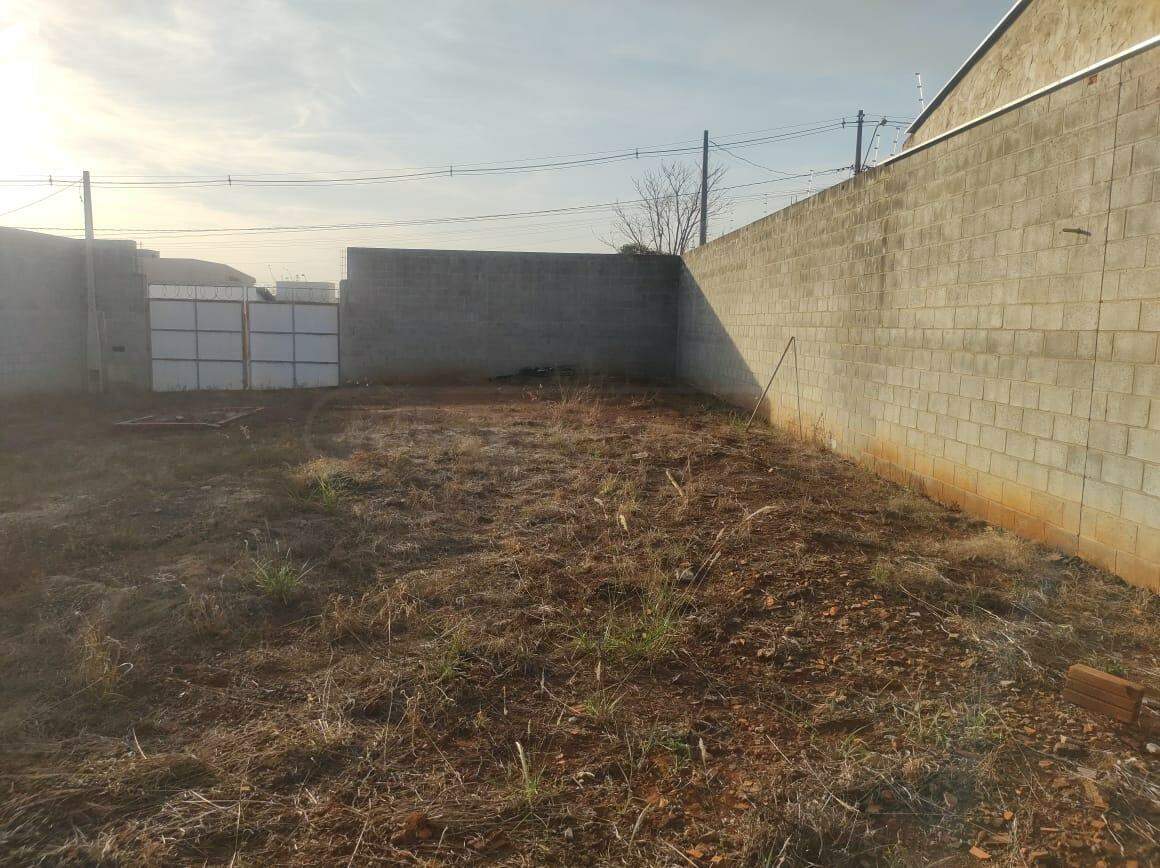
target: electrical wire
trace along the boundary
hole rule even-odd
[[[452,165],[435,170],[389,175],[284,179],[271,179],[255,177],[228,177],[207,181],[181,181],[169,182],[153,181],[111,182],[93,181],[95,186],[110,188],[207,187],[235,187],[357,186],[439,178],[459,176],[519,175],[543,173],[650,158],[671,156],[699,151],[699,146],[642,149],[603,156],[561,161],[476,168],[465,168]],[[732,147],[751,147],[824,133],[841,128],[837,123],[824,126],[795,131],[790,133],[730,143]]]
[[[64,186],[47,195],[25,204],[0,213],[0,218],[26,209],[52,198],[69,189],[77,186],[78,182],[72,182]]]
[[[730,156],[738,160],[756,168],[775,174],[785,175],[788,174],[780,170],[776,170],[755,162],[735,153],[723,146],[710,139],[710,145],[723,151]]]
[[[280,247],[335,246],[335,238],[296,238],[271,239],[258,236],[240,236],[232,239],[228,236],[219,236],[226,240],[214,241],[214,249],[268,249]],[[443,229],[428,226],[422,227],[424,238],[452,239],[456,238],[471,239],[483,237],[501,238],[511,236],[512,230],[489,225],[475,227],[464,224],[458,224]],[[521,223],[518,227],[519,237],[592,227],[598,224],[599,212],[589,212],[588,219],[553,222]],[[770,196],[786,198],[810,193],[808,189],[800,188],[737,196],[726,199],[723,204],[729,207],[736,205],[763,200]],[[176,240],[156,239],[164,242],[167,249],[204,249],[204,242],[178,236]],[[369,234],[376,232],[374,228],[357,231]],[[395,228],[407,229],[411,227],[384,227],[388,230]]]
[[[409,171],[349,176],[333,172],[322,177],[304,177],[266,176],[261,173],[217,176],[108,176],[111,180],[93,179],[92,186],[120,188],[202,187],[337,186],[390,183],[402,181],[471,175],[527,174],[611,163],[650,157],[667,156],[698,151],[700,145],[684,145],[680,142],[669,145],[629,149],[613,152],[592,152],[596,156],[582,155],[570,159],[534,158],[505,162],[452,164]],[[842,128],[845,117],[806,124],[787,125],[775,134],[728,141],[723,139],[749,134],[737,133],[721,137],[721,145],[733,148],[752,147],[819,134]],[[28,177],[0,180],[0,185],[31,186],[45,184],[44,180]]]
[[[270,234],[292,232],[337,231],[370,228],[385,228],[508,219],[601,210],[625,205],[638,204],[646,200],[637,199],[544,209],[463,216],[424,218],[402,221],[376,221],[360,223],[219,228],[179,228],[157,229],[120,227],[105,229],[102,234],[125,234],[140,238],[191,237],[214,237],[224,235]],[[722,187],[721,191],[745,188],[809,176],[806,172],[781,178]],[[80,232],[76,227],[20,227],[35,231]],[[849,166],[816,171],[812,174],[817,175],[846,171]]]
[[[469,168],[473,167],[496,166],[508,163],[528,163],[569,158],[617,154],[631,150],[627,148],[612,149],[473,163],[452,163],[457,167]],[[117,179],[216,180],[222,177],[220,173],[212,175],[167,174],[153,175],[146,174],[134,175],[104,175],[103,177]],[[449,163],[441,163],[436,165],[401,167],[389,170],[374,169],[368,170],[346,170],[319,174],[352,175],[367,175],[382,174],[393,171],[447,170]],[[822,121],[812,121],[725,134],[720,138],[727,138],[813,126],[824,123],[839,122],[841,117]],[[645,149],[674,147],[680,145],[689,145],[693,151],[700,147],[701,139],[697,138],[650,145]],[[297,176],[312,174],[301,172],[252,172],[237,174],[272,177]],[[43,174],[16,179],[10,179],[10,183],[43,183]]]

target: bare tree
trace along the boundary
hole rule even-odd
[[[699,229],[700,201],[700,167],[683,163],[667,163],[654,170],[649,170],[633,182],[638,200],[614,207],[613,236],[608,243],[623,253],[642,253],[682,254],[692,246]],[[710,218],[722,211],[725,203],[720,184],[726,170],[721,166],[711,168],[708,178],[708,211]]]

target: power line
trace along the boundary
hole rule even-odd
[[[451,164],[395,173],[346,176],[337,172],[321,177],[267,177],[260,173],[250,175],[229,173],[217,176],[121,176],[112,180],[94,180],[92,185],[113,188],[216,187],[343,186],[388,183],[465,175],[527,174],[611,163],[650,157],[667,156],[693,152],[699,149],[698,145],[685,146],[680,143],[669,145],[601,153],[569,159],[533,158],[507,162]],[[740,139],[721,143],[732,148],[752,147],[824,133],[841,128],[844,117],[807,124],[787,125],[775,134]],[[47,182],[31,178],[0,179],[0,185],[17,186],[33,186]],[[735,132],[734,137],[747,134]],[[135,177],[142,180],[123,180]]]
[[[598,213],[590,212],[586,219],[548,222],[522,223],[517,227],[506,228],[501,225],[475,226],[460,224],[433,231],[423,226],[426,231],[418,233],[404,231],[381,234],[382,230],[363,230],[340,238],[304,237],[269,239],[258,236],[245,236],[213,242],[213,249],[239,251],[234,255],[253,256],[279,248],[293,247],[309,256],[317,256],[322,251],[340,245],[344,247],[373,246],[382,244],[428,246],[434,243],[440,246],[462,244],[493,246],[508,250],[513,243],[522,245],[521,239],[527,238],[531,244],[540,245],[550,241],[556,243],[570,239],[604,240],[595,231],[600,224]],[[733,196],[725,201],[731,207],[765,200],[767,196],[788,197],[812,193],[813,189],[792,189]],[[177,248],[177,256],[182,248],[204,249],[204,244],[196,239],[176,239],[162,244],[166,250]]]
[[[47,195],[12,209],[0,213],[0,217],[6,216],[26,209],[52,198],[75,186],[79,183],[74,181]]]
[[[449,164],[457,168],[492,167],[510,163],[531,163],[580,157],[601,156],[686,145],[695,150],[700,139],[686,139],[677,141],[632,148],[621,148],[473,163],[456,161]],[[389,170],[347,170],[325,173],[287,172],[240,172],[232,174],[239,176],[270,177],[301,176],[313,174],[352,175],[369,175],[428,170],[443,172],[447,170],[449,163],[441,163],[436,165],[401,167]],[[841,117],[723,134],[722,139],[815,126],[842,121]],[[212,175],[167,174],[107,175],[103,176],[111,179],[218,180],[224,176],[219,173]],[[5,180],[0,183],[42,183],[42,175]]]
[[[463,216],[424,218],[400,221],[377,221],[357,223],[219,228],[177,228],[159,229],[137,228],[110,228],[103,231],[105,235],[112,233],[132,235],[138,238],[197,237],[216,237],[234,235],[273,234],[324,231],[344,231],[375,228],[388,228],[435,225],[482,221],[517,219],[529,217],[597,211],[622,205],[637,204],[646,200],[637,199],[544,209]],[[809,176],[809,172],[775,179],[721,187],[721,192],[780,182]],[[21,227],[35,231],[80,232],[76,227]],[[814,175],[847,171],[849,166],[814,171]]]
[[[716,148],[723,151],[730,156],[738,160],[756,168],[775,174],[785,175],[788,174],[780,170],[776,170],[755,162],[733,152],[727,148],[710,139],[710,144]]]
[[[316,173],[298,172],[240,172],[235,174],[239,176],[272,177],[303,176],[313,174],[350,175],[372,175],[399,172],[430,170],[446,172],[450,164],[455,166],[457,171],[461,168],[497,166],[509,163],[530,163],[552,160],[562,160],[570,158],[618,154],[630,150],[626,148],[611,149],[472,163],[451,162],[434,165],[399,167],[391,169],[355,169]],[[114,179],[217,180],[224,176],[219,173],[210,175],[174,174],[107,174],[102,177]],[[726,137],[746,135],[811,126],[842,119],[830,119],[825,121],[813,121],[727,134]],[[667,148],[698,143],[700,139],[686,139],[646,146],[644,149]],[[0,183],[41,183],[42,174],[4,181]],[[639,145],[631,150],[640,150]]]
[[[473,168],[450,165],[440,169],[390,175],[285,179],[269,179],[257,177],[228,177],[205,181],[173,181],[96,182],[99,186],[111,188],[206,187],[212,186],[265,187],[321,186],[357,186],[417,180],[427,180],[458,175],[474,176],[532,174],[624,162],[646,158],[670,156],[695,152],[698,147],[672,147],[668,148],[639,149],[601,156],[570,160]],[[731,147],[750,147],[825,133],[840,128],[838,123],[731,143]]]

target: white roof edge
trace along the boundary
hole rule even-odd
[[[923,108],[915,119],[905,131],[907,136],[911,135],[941,103],[949,93],[962,79],[978,59],[997,41],[999,37],[1022,12],[1030,4],[1031,0],[1016,0],[1010,8],[955,72]]]
[[[1160,33],[1124,50],[1088,66],[1054,82],[1037,89],[916,145],[884,159],[873,168],[885,165],[925,149],[934,144],[1057,89],[1072,83],[1151,48],[1160,46]]]

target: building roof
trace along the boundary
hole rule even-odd
[[[159,257],[152,251],[146,251],[145,255],[139,258],[140,267],[150,284],[162,284],[196,286],[252,286],[256,283],[255,278],[226,264],[196,259]]]

